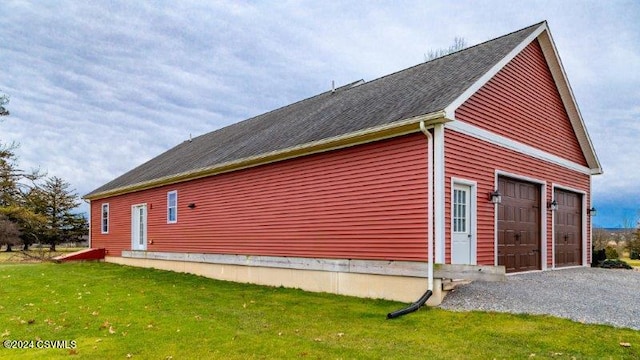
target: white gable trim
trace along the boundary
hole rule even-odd
[[[585,166],[576,163],[569,160],[517,141],[481,128],[461,121],[455,121],[444,124],[445,128],[453,130],[493,144],[499,146],[542,160],[585,174],[589,175],[593,174],[592,170]]]
[[[589,166],[593,171],[594,174],[602,174],[601,166],[594,149],[593,144],[586,130],[585,124],[579,109],[565,71],[559,56],[550,32],[545,24],[546,31],[540,34],[538,40],[540,44],[548,66],[554,79],[556,86],[573,127],[577,138]]]
[[[543,23],[506,56],[498,62],[486,73],[464,92],[450,104],[445,109],[445,113],[447,118],[453,119],[455,115],[455,111],[493,77],[525,48],[546,29],[546,23]]]
[[[586,127],[579,110],[557,51],[546,22],[544,22],[506,56],[494,66],[469,88],[445,108],[445,116],[449,119],[454,120],[456,110],[501,70],[505,66],[533,41],[537,38],[540,44],[548,66],[554,79],[557,88],[577,138],[590,170],[587,174],[594,175],[603,173],[601,166],[596,154],[591,140],[586,130]]]

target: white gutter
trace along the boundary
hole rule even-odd
[[[428,168],[428,174],[427,178],[428,184],[428,207],[427,211],[428,221],[428,236],[427,240],[428,244],[428,290],[433,291],[433,272],[434,266],[433,262],[434,258],[433,256],[434,238],[433,233],[434,215],[433,202],[434,190],[433,181],[434,177],[433,172],[433,155],[434,153],[433,136],[426,127],[423,120],[420,123],[420,128],[427,138],[428,148],[427,164]]]

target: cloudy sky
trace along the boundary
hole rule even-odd
[[[360,79],[370,80],[418,64],[429,50],[449,47],[457,35],[473,45],[547,19],[576,98],[606,174],[593,178],[594,204],[599,210],[594,224],[613,228],[639,216],[640,198],[640,2],[636,1],[310,1],[22,1],[2,0],[0,22],[0,90],[11,96],[10,115],[0,123],[0,142],[17,141],[21,146],[17,152],[21,168],[39,167],[70,182],[80,195],[88,192],[184,140],[330,89],[332,79],[338,86]]]

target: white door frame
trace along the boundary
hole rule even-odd
[[[146,251],[147,249],[147,217],[148,219],[147,203],[139,204],[132,205],[131,218],[131,250]],[[141,220],[138,209],[142,209],[143,211]]]
[[[451,258],[453,260],[453,237],[454,223],[453,219],[454,209],[454,193],[455,185],[467,186],[470,188],[469,201],[469,231],[471,236],[470,239],[470,265],[477,265],[477,182],[470,180],[454,177],[451,178],[450,199],[450,205],[451,209],[450,216],[450,226]]]

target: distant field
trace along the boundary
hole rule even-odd
[[[640,332],[600,325],[588,325],[552,317],[479,312],[459,313],[430,307],[391,321],[386,319],[386,313],[407,305],[402,303],[305,292],[300,290],[250,285],[219,281],[187,274],[102,263],[80,263],[0,264],[0,335],[3,341],[14,340],[33,341],[34,349],[0,348],[0,359],[226,359],[557,359],[640,359]],[[45,341],[66,341],[66,349],[34,348]]]
[[[634,267],[640,268],[640,260],[632,260],[629,258],[622,258],[621,260],[625,261],[626,262],[630,265]]]

